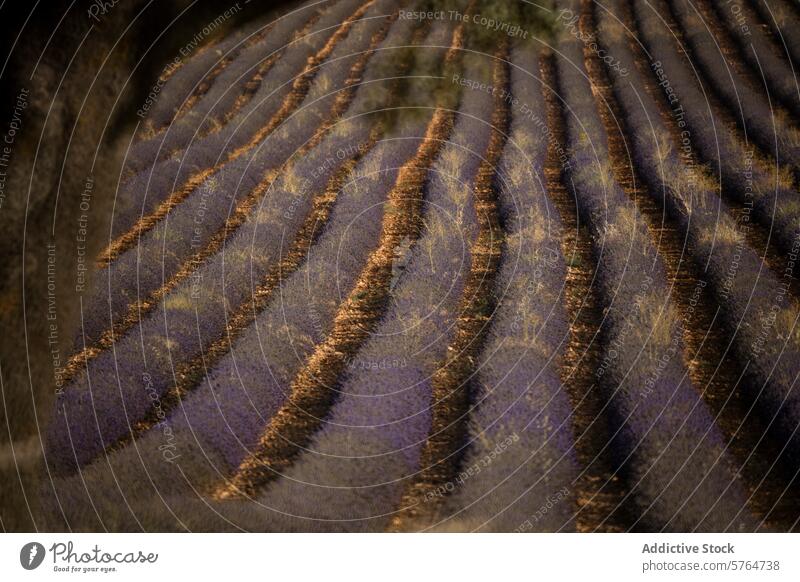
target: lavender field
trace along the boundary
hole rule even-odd
[[[800,532],[800,8],[794,0],[550,0],[537,4],[512,0],[305,0],[233,24],[146,83],[157,89],[120,134],[120,163],[91,193],[110,202],[91,206],[92,251],[67,292],[52,292],[62,324],[43,364],[48,380],[35,388],[32,375],[7,376],[8,356],[0,358],[5,434],[0,445],[5,484],[0,520],[3,530],[348,532]],[[56,269],[74,249],[61,246],[38,260]],[[79,206],[90,198],[65,188],[60,204]],[[54,213],[53,229],[87,229],[81,221],[61,225]],[[60,290],[58,281],[41,277],[35,284]]]

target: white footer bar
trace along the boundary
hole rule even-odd
[[[371,582],[425,580],[469,581],[474,580],[615,580],[771,580],[800,580],[800,537],[783,534],[607,534],[533,534],[529,535],[445,534],[368,535],[352,534],[5,534],[0,537],[0,576],[3,580],[88,579],[116,580],[182,580],[189,576],[222,582],[261,580],[313,580],[358,582],[362,580]]]

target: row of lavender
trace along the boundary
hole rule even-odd
[[[792,70],[796,72],[800,59],[800,31],[796,24],[796,19],[800,17],[800,11],[792,0],[751,0],[754,7],[776,38],[779,45],[783,47],[785,52],[792,62]]]
[[[787,292],[787,277],[793,277],[790,256],[797,253],[800,236],[800,226],[789,210],[780,212],[786,206],[793,206],[789,198],[793,193],[769,188],[769,178],[759,175],[759,170],[751,165],[746,152],[730,133],[721,128],[716,132],[701,92],[678,56],[671,39],[661,32],[657,15],[646,8],[637,6],[636,15],[640,37],[649,52],[653,69],[674,111],[679,110],[692,144],[700,155],[711,163],[721,179],[720,195],[730,197],[745,208],[752,204],[754,216],[768,229],[772,229],[786,253],[788,272],[771,273],[756,254],[747,246],[738,227],[748,228],[746,213],[738,225],[733,225],[723,213],[725,203],[714,193],[701,191],[696,180],[673,181],[672,177],[684,174],[654,167],[652,161],[642,159],[655,186],[666,181],[665,203],[673,205],[672,214],[683,227],[694,231],[690,238],[697,261],[714,281],[718,300],[724,306],[729,328],[735,332],[734,348],[747,366],[755,391],[770,423],[774,422],[786,445],[797,459],[798,447],[797,423],[800,418],[800,402],[793,388],[800,368],[796,337],[797,309]],[[630,111],[637,106],[629,95],[619,99]],[[642,151],[655,155],[653,144],[642,143]],[[623,43],[617,42],[613,48],[625,56]],[[639,132],[636,136],[640,140],[653,139]],[[640,94],[636,102],[644,101]]]
[[[290,58],[296,69],[286,69],[283,78],[270,73],[272,66],[287,53],[295,50],[311,33],[324,38],[325,31],[309,29],[331,5],[331,1],[310,3],[277,18],[231,47],[225,42],[208,50],[218,58],[212,65],[193,59],[166,83],[152,112],[148,117],[148,123],[163,128],[155,134],[133,143],[125,161],[124,172],[127,179],[151,169],[159,161],[170,156],[176,156],[210,132],[221,129],[233,117],[232,113],[241,111],[240,124],[250,110],[272,93],[276,100],[281,99],[275,92],[286,87],[288,81],[298,74],[303,63]],[[245,104],[238,101],[250,89],[249,109],[243,109]],[[208,72],[221,67],[217,76],[211,81],[207,79]],[[200,96],[196,95],[201,87],[210,82],[210,87]],[[185,108],[193,98],[195,102],[191,107]]]
[[[605,314],[603,322],[604,360],[596,377],[608,394],[612,440],[609,444],[627,481],[637,523],[646,529],[663,528],[679,530],[751,530],[755,525],[748,512],[742,512],[747,497],[728,457],[724,441],[700,395],[699,387],[692,385],[683,357],[664,358],[676,344],[682,354],[680,316],[672,305],[663,265],[652,242],[643,218],[613,178],[605,132],[596,107],[584,64],[583,43],[567,29],[561,32],[557,58],[559,97],[564,100],[566,131],[571,153],[568,175],[581,219],[586,221],[594,241],[598,282]],[[576,0],[566,8],[579,15],[581,5]]]
[[[800,86],[793,69],[793,64],[788,60],[785,49],[771,39],[769,34],[758,24],[758,18],[747,2],[731,3],[728,7],[712,3],[716,15],[722,22],[738,48],[738,53],[759,76],[763,76],[763,85],[767,92],[773,92],[775,97],[796,116],[800,116]]]
[[[469,438],[457,489],[442,507],[436,528],[475,531],[572,531],[576,504],[574,486],[579,469],[575,453],[570,401],[561,383],[559,371],[568,336],[568,323],[563,309],[566,268],[560,246],[562,223],[555,208],[548,200],[543,172],[551,132],[544,115],[545,105],[539,67],[541,53],[535,42],[517,47],[511,58],[511,89],[508,97],[512,116],[511,132],[499,169],[498,189],[501,214],[506,235],[505,257],[496,282],[498,303],[475,375]]]
[[[256,202],[275,195],[274,188],[267,192],[268,179],[264,176],[271,170],[280,170],[282,174],[291,176],[290,167],[298,158],[294,156],[309,140],[318,139],[317,130],[332,115],[338,92],[343,89],[353,62],[371,55],[362,53],[369,48],[374,34],[384,32],[388,26],[386,11],[391,9],[388,2],[378,2],[367,15],[375,17],[355,25],[333,51],[326,66],[320,70],[303,102],[290,117],[254,149],[251,154],[224,165],[214,175],[207,178],[162,220],[138,239],[137,243],[96,275],[79,341],[90,344],[98,340],[102,333],[124,317],[132,303],[150,300],[152,294],[179,272],[197,252],[201,252],[235,212],[237,205],[254,195],[258,197]]]
[[[326,9],[305,37],[297,39],[287,46],[284,53],[262,82],[262,88],[246,107],[219,131],[185,144],[186,150],[178,150],[178,155],[152,163],[153,156],[160,157],[160,140],[146,142],[145,149],[154,149],[156,153],[135,153],[132,159],[144,159],[136,174],[122,186],[116,200],[110,234],[111,241],[130,230],[142,216],[148,216],[170,195],[203,171],[221,164],[236,151],[249,160],[259,143],[252,143],[252,139],[280,109],[284,100],[291,91],[295,80],[303,73],[309,60],[317,53],[323,50],[330,39],[354,13],[364,7],[364,0],[343,0]],[[174,148],[167,142],[165,154],[172,154]]]
[[[638,5],[637,9],[654,9],[666,15],[671,13],[680,26],[692,57],[692,62],[709,82],[711,90],[716,91],[731,110],[746,136],[783,164],[788,164],[796,173],[800,167],[800,146],[795,128],[790,120],[778,117],[767,97],[762,84],[752,81],[745,74],[739,74],[727,63],[716,38],[709,29],[709,25],[690,0],[660,0],[647,7]]]
[[[318,241],[299,270],[285,280],[274,300],[234,345],[203,382],[164,423],[110,458],[113,469],[124,474],[129,498],[153,499],[152,478],[159,493],[186,496],[188,487],[207,487],[235,468],[255,444],[266,423],[286,397],[290,383],[316,344],[323,339],[340,304],[364,263],[366,254],[376,245],[385,196],[395,179],[398,169],[416,149],[431,111],[398,128],[364,155],[351,179],[338,195],[334,209]],[[249,269],[259,268],[264,252],[279,252],[287,200],[307,205],[312,192],[280,189],[275,197],[274,213],[260,213],[253,236],[241,237],[241,254],[201,280],[208,283],[197,311],[182,326],[186,333],[179,340],[192,342],[191,333],[202,315],[202,326],[207,328],[211,315],[221,307],[212,283],[218,285],[226,276],[221,269],[239,268],[245,277],[238,282],[245,293],[252,290],[247,286]],[[336,159],[336,152],[347,145],[350,132],[369,129],[368,111],[392,105],[390,101],[375,101],[376,91],[362,91],[368,84],[359,89],[352,121],[341,126],[347,130],[336,136],[333,149],[320,148],[320,158],[312,154],[306,161],[309,172],[323,167],[328,175],[335,173],[335,167],[327,168],[326,159]],[[83,475],[95,499],[107,496],[117,501],[119,493],[108,484],[114,478],[102,460],[84,469]],[[434,25],[424,44],[433,47],[448,47],[451,26]],[[171,365],[167,361],[148,376],[162,392],[169,386]],[[80,475],[65,479],[64,490],[76,500],[84,497]],[[435,71],[439,51],[430,49],[422,53],[421,75]],[[165,445],[165,430],[181,461],[174,464],[164,461],[158,449]],[[112,421],[125,426],[118,407],[110,412]],[[380,72],[397,55],[385,51],[386,62],[374,66]],[[183,315],[179,304],[169,311],[171,320]],[[411,24],[401,22],[407,40]],[[271,236],[251,246],[254,237]],[[95,448],[92,438],[80,445]],[[131,383],[136,381],[135,369],[129,374]],[[136,337],[130,338],[131,347],[135,349]],[[178,340],[172,351],[183,348]],[[208,310],[212,301],[218,309]],[[110,514],[114,502],[108,501]],[[71,430],[80,431],[77,423]],[[402,43],[402,36],[393,40]]]
[[[103,352],[66,388],[58,403],[59,418],[52,426],[54,465],[65,468],[75,464],[70,443],[61,437],[67,429],[79,440],[77,465],[83,465],[109,445],[128,432],[128,425],[141,419],[152,407],[149,397],[141,391],[141,374],[147,372],[153,390],[161,399],[174,382],[174,367],[203,351],[205,347],[224,335],[230,314],[242,305],[246,309],[254,291],[270,270],[286,254],[311,207],[315,196],[347,160],[356,157],[368,136],[374,121],[369,114],[377,93],[369,90],[370,80],[379,85],[386,70],[391,70],[392,49],[379,53],[347,116],[310,155],[298,160],[293,172],[287,172],[265,195],[263,202],[219,253],[200,266],[195,275],[177,286],[128,334],[116,341],[112,349]],[[161,263],[156,255],[140,268],[134,267],[128,275],[113,282],[121,292],[138,293],[131,280],[140,287],[154,280],[145,278],[142,271],[146,265],[157,272]],[[408,40],[414,23],[400,23],[388,41],[392,47],[403,46]],[[207,210],[224,216],[228,208],[224,200],[209,200]],[[362,43],[357,33],[353,38]]]

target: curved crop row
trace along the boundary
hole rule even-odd
[[[142,494],[147,500],[153,493],[147,477],[152,477],[160,492],[187,491],[186,475],[193,487],[204,488],[223,473],[235,468],[257,442],[265,425],[286,397],[291,382],[331,324],[340,304],[338,288],[344,291],[350,289],[378,237],[384,198],[396,179],[398,167],[410,159],[419,144],[429,116],[423,114],[376,145],[359,163],[353,179],[339,192],[328,223],[300,270],[283,280],[275,298],[244,333],[231,346],[231,351],[223,356],[195,391],[185,396],[179,408],[139,439],[110,457],[114,470],[126,474],[125,482],[137,481],[146,487]],[[101,485],[112,478],[105,463],[99,462],[84,469],[83,477],[92,487],[93,496],[114,496],[115,492]],[[206,288],[198,305],[207,326],[226,313],[213,288]],[[188,321],[168,336],[176,352],[197,341],[192,335],[194,326]],[[158,453],[166,432],[181,458],[177,466],[164,462]],[[240,258],[232,264],[256,265],[269,246],[258,245],[258,250]],[[449,32],[436,26],[427,44],[448,46]],[[104,416],[125,420],[118,405],[112,411],[104,407],[98,411]],[[128,408],[144,409],[144,400],[134,393],[129,396]],[[76,476],[69,479],[66,487],[76,495],[80,493],[81,480]],[[435,66],[438,51],[428,49],[423,55]],[[163,384],[171,369],[156,361],[162,369],[158,376]],[[84,424],[76,424],[73,432],[79,437]],[[170,318],[181,317],[180,304]],[[137,382],[134,368],[126,375]],[[260,225],[269,231],[277,230],[268,223]],[[91,446],[91,441],[78,443],[82,447]],[[339,257],[341,246],[349,251]],[[157,392],[162,387],[154,384],[152,390]],[[148,451],[139,460],[139,451]]]
[[[579,470],[574,451],[571,404],[562,386],[558,368],[565,351],[568,326],[562,303],[566,267],[559,246],[562,226],[556,211],[545,195],[543,171],[548,150],[548,127],[541,115],[545,108],[539,77],[540,52],[533,45],[522,45],[514,49],[511,61],[511,132],[498,170],[499,206],[506,233],[505,257],[496,282],[498,303],[475,374],[475,401],[470,416],[469,446],[456,484],[434,493],[437,497],[455,491],[445,502],[437,529],[492,531],[553,531],[571,528],[576,501],[574,486]]]
[[[280,100],[280,95],[271,95],[271,91],[280,90],[287,82],[301,72],[304,63],[287,57],[286,53],[297,49],[297,45],[309,36],[313,27],[325,12],[325,2],[312,11],[302,8],[295,10],[271,23],[270,33],[249,46],[220,73],[216,81],[194,106],[155,135],[132,144],[124,163],[123,173],[129,181],[138,173],[147,171],[159,161],[169,157],[178,158],[180,153],[188,147],[202,148],[201,140],[209,133],[219,130],[230,121],[250,102],[256,104],[266,99]],[[281,58],[288,58],[290,62],[297,65],[297,69],[284,71],[285,78],[279,78],[268,73]]]
[[[752,149],[741,143],[728,128],[716,121],[716,112],[709,104],[705,94],[684,65],[673,40],[665,30],[665,25],[658,13],[638,3],[633,4],[639,38],[651,56],[649,66],[658,83],[663,87],[664,96],[684,131],[682,149],[694,147],[703,161],[710,164],[720,179],[723,191],[731,195],[742,207],[742,220],[750,223],[750,216],[774,237],[780,248],[787,256],[795,251],[800,235],[800,207],[796,202],[797,194],[778,176],[771,175],[757,164]]]
[[[334,6],[321,17],[316,26],[322,33],[309,35],[308,42],[299,43],[297,49],[278,61],[270,74],[283,82],[255,105],[250,116],[242,112],[238,123],[229,123],[224,130],[208,136],[186,151],[181,158],[165,160],[138,174],[125,184],[115,199],[108,245],[97,259],[101,265],[111,262],[121,253],[135,245],[139,237],[160,222],[173,208],[210,181],[223,168],[236,161],[244,164],[260,151],[260,147],[276,128],[282,125],[302,103],[310,86],[324,63],[340,42],[348,37],[351,30],[377,0],[344,0]]]
[[[686,164],[680,156],[681,146],[679,129],[665,127],[660,110],[645,86],[619,23],[614,20],[613,13],[598,11],[600,44],[629,71],[629,75],[610,74],[611,84],[631,142],[632,162],[651,194],[666,210],[670,224],[675,224],[680,235],[678,249],[688,256],[678,261],[691,260],[697,267],[677,266],[690,281],[679,304],[684,317],[683,328],[695,363],[690,371],[699,387],[712,399],[716,375],[725,376],[727,370],[719,370],[728,347],[727,338],[711,336],[711,326],[697,334],[692,330],[707,313],[721,312],[739,347],[737,353],[752,356],[750,349],[759,327],[757,323],[767,316],[775,297],[784,292],[770,271],[765,271],[760,260],[753,250],[744,246],[744,236],[722,200],[707,185],[708,181],[698,180],[697,170]],[[768,347],[761,356],[770,361],[780,360],[780,353],[772,351],[779,343],[777,330],[766,342]],[[696,360],[703,352],[716,353],[713,347],[703,347],[716,340],[725,342],[716,351],[720,356],[717,361],[703,363]],[[747,430],[763,434],[765,424],[751,420],[745,425]],[[740,381],[736,373],[728,375],[722,390],[727,391]],[[707,293],[706,280],[716,300],[714,304],[699,297]],[[758,383],[749,387],[753,402],[764,379],[760,378]],[[738,461],[744,465],[752,451],[744,451]],[[753,490],[757,490],[762,475],[754,476]],[[611,2],[611,10],[619,10],[619,2]],[[719,414],[732,414],[724,406]],[[693,270],[699,273],[697,278],[690,274]],[[730,269],[734,264],[738,267],[733,273]]]
[[[791,0],[750,0],[761,17],[770,29],[781,47],[783,47],[787,57],[794,64],[800,64],[800,31],[792,19],[798,15],[798,11]]]
[[[702,184],[692,172],[682,166],[676,152],[677,148],[664,147],[662,137],[664,131],[643,91],[638,91],[635,98],[630,84],[640,79],[634,76],[632,80],[618,80],[617,90],[626,94],[619,97],[632,126],[637,164],[653,189],[663,193],[663,202],[672,217],[685,233],[690,253],[709,281],[734,339],[732,346],[751,380],[752,399],[763,407],[768,425],[775,423],[774,429],[793,457],[797,456],[797,437],[794,433],[799,419],[797,399],[792,388],[800,368],[796,339],[797,305],[789,292],[786,277],[778,278],[765,268],[758,255],[746,246],[741,230],[749,227],[746,223],[735,224],[725,209],[725,202]],[[652,43],[650,49],[654,58],[665,58],[656,51],[658,43]],[[626,58],[625,48],[619,41],[613,48]],[[677,77],[670,74],[670,80],[677,86]]]
[[[110,329],[114,336],[129,328],[167,291],[191,274],[199,264],[219,250],[269,191],[279,169],[286,174],[293,171],[293,160],[299,159],[325,136],[348,108],[368,62],[384,39],[394,19],[390,17],[370,20],[356,26],[348,41],[342,42],[332,56],[336,65],[322,70],[308,92],[306,105],[300,109],[247,160],[242,159],[226,166],[171,211],[165,219],[138,239],[137,246],[125,252],[96,277],[88,303],[90,307],[78,340],[91,345],[108,337]],[[136,280],[136,289],[130,288],[130,280]]]
[[[739,0],[725,5],[711,3],[715,14],[722,22],[739,49],[737,55],[731,55],[736,59],[742,58],[749,64],[757,79],[762,82],[756,85],[760,87],[764,86],[780,100],[784,106],[796,116],[800,116],[800,89],[792,65],[780,56],[772,42],[763,29],[757,25],[755,16],[751,12],[746,0]]]
[[[567,31],[563,31],[557,61],[559,92],[568,107],[567,134],[570,146],[570,175],[580,215],[587,221],[594,238],[599,271],[598,276],[604,299],[604,361],[595,375],[606,388],[616,433],[611,445],[626,476],[637,513],[637,522],[646,527],[664,527],[681,531],[690,529],[713,530],[729,528],[731,515],[737,515],[745,502],[744,492],[725,454],[725,443],[714,424],[714,420],[690,380],[682,357],[663,358],[676,345],[683,351],[679,317],[669,296],[663,264],[652,244],[642,217],[614,179],[604,131],[584,66],[584,46]],[[732,529],[752,528],[752,518],[741,514]],[[708,511],[708,499],[716,499],[714,507]],[[580,14],[576,1],[574,13]]]
[[[560,366],[561,379],[573,409],[571,420],[575,434],[574,449],[582,470],[573,484],[577,508],[574,523],[577,531],[593,531],[601,523],[603,531],[621,532],[629,529],[631,520],[625,504],[626,492],[621,478],[617,473],[618,465],[606,444],[611,440],[611,436],[606,394],[597,383],[595,371],[599,369],[603,358],[601,331],[603,316],[592,235],[580,214],[568,177],[569,161],[565,123],[566,114],[558,95],[554,57],[549,51],[540,59],[540,66],[548,136],[548,149],[544,171],[548,198],[556,208],[563,226],[560,243],[567,269],[564,285],[563,304],[570,324],[566,348]]]
[[[718,43],[720,39],[714,36],[709,27],[712,23],[703,17],[691,0],[656,0],[651,6],[667,15],[672,9],[672,15],[681,27],[682,33],[691,52],[692,59],[714,90],[731,110],[742,131],[774,159],[789,165],[796,173],[800,168],[800,135],[788,116],[777,114],[776,105],[765,99],[762,83],[755,84],[737,71]]]
[[[469,269],[464,278],[458,309],[458,316],[447,343],[446,355],[432,375],[424,381],[431,393],[431,422],[428,436],[420,451],[420,471],[407,483],[397,511],[390,524],[391,530],[402,530],[431,523],[439,508],[440,499],[430,496],[456,479],[461,462],[468,446],[468,418],[473,391],[476,359],[480,356],[490,321],[496,308],[495,283],[504,245],[504,233],[501,225],[496,194],[497,168],[506,144],[510,124],[509,87],[509,42],[503,41],[495,54],[490,80],[477,79],[483,85],[491,84],[491,132],[471,189],[470,211],[475,214],[477,229],[471,242],[469,254]]]
[[[71,424],[87,436],[80,465],[128,431],[125,410],[128,403],[128,416],[134,422],[141,418],[147,402],[135,388],[141,370],[147,369],[155,393],[163,397],[173,380],[173,366],[192,358],[225,333],[229,311],[243,306],[245,312],[258,284],[290,249],[290,245],[312,207],[315,192],[326,192],[328,182],[336,177],[338,168],[350,159],[362,155],[366,144],[372,140],[372,120],[368,114],[376,98],[392,96],[388,91],[370,91],[370,84],[362,86],[352,112],[353,118],[339,123],[313,154],[301,157],[291,172],[286,172],[272,185],[260,208],[250,214],[219,253],[209,258],[198,270],[169,290],[150,310],[159,309],[143,318],[136,333],[130,333],[112,343],[114,350],[105,350],[89,361],[87,372],[80,374],[65,390],[58,404],[92,414],[87,385],[91,382],[104,387],[103,423],[108,427],[99,441],[91,423],[81,423],[77,417]],[[375,85],[380,85],[384,72],[395,67],[390,62],[392,51],[387,51],[372,74]],[[113,393],[113,388],[121,379],[128,397]],[[60,461],[70,463],[69,442],[60,442],[67,456]],[[56,434],[67,428],[60,417]],[[197,316],[203,312],[203,326],[198,326]],[[135,413],[127,397],[137,403]]]

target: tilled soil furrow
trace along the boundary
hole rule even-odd
[[[583,470],[574,484],[578,508],[575,525],[578,531],[594,531],[600,523],[605,531],[626,531],[631,521],[624,509],[625,488],[621,478],[616,474],[607,443],[611,440],[604,396],[595,381],[593,372],[600,367],[602,359],[600,330],[603,316],[595,277],[597,270],[591,236],[586,225],[580,221],[576,203],[565,184],[566,140],[564,113],[559,103],[553,55],[544,55],[541,65],[548,124],[551,132],[545,169],[547,194],[557,209],[563,224],[561,248],[568,265],[564,291],[567,316],[570,323],[568,344],[561,366],[562,382],[569,395],[574,411],[572,417],[575,434],[575,449]]]
[[[262,63],[258,65],[250,78],[244,85],[240,94],[236,99],[230,109],[222,114],[221,119],[211,117],[207,118],[208,122],[203,124],[197,133],[195,139],[200,139],[219,130],[232,120],[252,99],[260,89],[264,78],[284,53],[285,46],[266,58]],[[295,32],[290,43],[298,41],[306,36],[322,15],[322,11],[316,11],[301,29]]]
[[[285,471],[312,438],[335,400],[337,384],[347,364],[369,336],[385,310],[390,291],[392,268],[397,250],[403,240],[416,240],[422,227],[423,186],[428,173],[452,128],[454,112],[438,106],[427,126],[425,136],[414,157],[400,168],[395,184],[388,196],[379,245],[371,254],[353,289],[338,310],[329,334],[315,349],[293,381],[287,401],[271,419],[254,450],[250,452],[230,479],[217,487],[213,494],[218,500],[253,495],[265,485]],[[463,41],[463,26],[454,31],[452,46],[445,60],[445,67],[456,59]]]
[[[122,253],[134,246],[142,235],[151,229],[207,179],[216,174],[222,167],[248,153],[287,119],[300,105],[307,95],[312,83],[322,64],[333,51],[339,42],[347,36],[355,22],[359,20],[376,0],[368,0],[343,22],[323,47],[310,59],[303,71],[293,82],[292,88],[279,109],[264,126],[259,129],[245,144],[227,153],[223,161],[196,173],[184,184],[174,191],[149,214],[141,218],[133,227],[110,243],[97,259],[100,267],[108,265]]]
[[[752,411],[753,403],[739,387],[744,371],[731,349],[731,338],[718,314],[720,307],[704,289],[706,282],[699,269],[689,255],[687,241],[638,173],[625,136],[630,134],[624,116],[614,95],[608,73],[597,55],[586,50],[587,66],[600,113],[609,138],[609,151],[617,180],[645,218],[655,245],[664,262],[670,289],[670,299],[684,316],[681,328],[684,347],[682,356],[687,365],[692,384],[702,391],[704,399],[714,412],[716,422],[728,439],[730,449],[740,466],[740,471],[751,495],[750,508],[759,519],[766,520],[768,527],[774,524],[782,531],[786,531],[795,517],[791,506],[798,503],[794,496],[782,494],[788,483],[778,467],[772,465],[781,459],[781,449],[775,440],[768,437],[765,422]],[[662,120],[669,131],[676,149],[680,149],[680,132],[647,73],[643,71],[648,93],[658,105]],[[583,29],[587,37],[597,38],[593,0],[584,0]]]
[[[373,36],[369,49],[363,53],[353,65],[343,88],[339,91],[327,117],[321,124],[314,136],[303,145],[281,169],[269,169],[261,180],[233,210],[225,224],[209,241],[205,246],[188,259],[180,270],[168,280],[144,299],[129,305],[127,314],[102,334],[97,342],[71,357],[64,369],[64,377],[66,382],[85,367],[88,361],[96,357],[103,351],[110,348],[117,339],[129,331],[146,315],[153,310],[166,295],[193,274],[199,266],[223,249],[226,243],[245,222],[264,195],[268,192],[278,176],[290,170],[294,162],[302,157],[320,144],[329,131],[343,116],[352,102],[368,62],[379,45],[385,38],[391,24],[395,19],[395,14],[386,25]],[[377,142],[377,137],[368,142],[370,148]]]
[[[201,353],[177,367],[175,384],[161,400],[159,409],[153,409],[150,414],[132,426],[131,432],[109,448],[110,452],[125,446],[152,428],[162,420],[162,416],[175,410],[183,398],[195,388],[222,357],[228,353],[235,340],[249,327],[272,300],[276,289],[282,281],[298,269],[305,259],[309,250],[324,229],[338,194],[349,179],[358,163],[374,146],[383,132],[382,127],[377,126],[367,143],[361,148],[357,156],[345,162],[332,178],[325,189],[314,197],[312,210],[307,216],[297,234],[289,251],[253,291],[251,300],[239,306],[231,315],[224,334],[211,344]]]
[[[796,149],[798,129],[793,117],[771,96],[766,94],[763,80],[752,73],[742,61],[733,42],[707,4],[700,2],[690,4],[700,15],[693,12],[688,18],[700,18],[715,42],[713,49],[722,56],[729,79],[716,79],[710,74],[687,38],[687,33],[675,12],[684,8],[675,4],[677,0],[664,0],[669,12],[660,13],[662,19],[667,22],[686,61],[695,73],[704,78],[702,84],[710,89],[704,93],[711,106],[715,117],[734,130],[744,144],[754,144],[758,150],[757,163],[767,170],[775,166],[778,154],[782,154],[780,162],[782,167],[791,168],[795,175],[799,171],[795,164],[796,160],[791,151],[781,151],[780,145]],[[767,136],[753,128],[756,117],[747,117],[752,107],[746,103],[751,99],[756,101],[766,97],[770,100],[763,102],[765,114],[770,116],[772,125]],[[734,86],[727,97],[720,83],[731,84],[740,79],[746,86]],[[748,119],[751,126],[748,131]]]
[[[419,473],[405,491],[400,502],[401,511],[392,518],[389,530],[402,531],[419,525],[435,511],[435,503],[421,504],[427,493],[452,481],[455,477],[467,442],[468,420],[471,398],[470,389],[476,359],[480,353],[491,316],[495,307],[494,284],[501,258],[504,237],[497,207],[496,179],[497,167],[505,145],[510,124],[510,111],[505,96],[509,94],[508,48],[506,43],[495,57],[493,78],[494,96],[494,109],[492,115],[492,134],[486,153],[478,171],[473,190],[474,205],[478,226],[478,235],[471,249],[471,263],[463,291],[454,338],[448,348],[448,358],[432,377],[432,422],[429,436],[421,452]]]
[[[695,170],[699,180],[712,184],[714,190],[721,193],[727,203],[726,209],[731,217],[738,225],[749,247],[753,249],[779,280],[784,278],[787,262],[786,252],[791,251],[772,230],[772,225],[766,222],[767,218],[754,212],[752,201],[738,199],[728,192],[728,188],[721,188],[717,179],[715,162],[708,158],[708,153],[685,145],[693,143],[692,132],[682,131],[676,146],[680,153]],[[722,131],[727,131],[742,140],[751,155],[753,167],[767,177],[776,173],[774,159],[760,151],[741,131],[734,118],[712,91],[704,91],[704,95],[714,120],[722,125]],[[645,80],[646,87],[666,116],[665,125],[672,129],[677,122],[674,111],[670,113],[665,94],[654,83],[653,70],[648,64],[648,59],[639,43],[631,41],[631,45],[635,63]],[[629,30],[636,32],[637,28],[629,2],[619,2],[620,16]],[[684,48],[686,44],[677,25],[668,14],[661,14],[675,34],[680,45],[679,53],[686,55]],[[800,279],[790,275],[787,279],[790,292],[796,301],[800,300]],[[774,177],[780,184],[791,180],[784,175]],[[705,168],[703,164],[710,164],[714,172]],[[740,180],[747,180],[747,175],[742,175]]]
[[[169,123],[172,123],[194,107],[200,99],[206,95],[219,76],[227,67],[231,63],[246,49],[250,46],[257,43],[271,31],[274,25],[274,21],[247,40],[243,42],[223,56],[211,70],[195,88],[191,95],[188,96],[178,109],[173,120]],[[158,131],[165,130],[168,125],[158,129]]]

